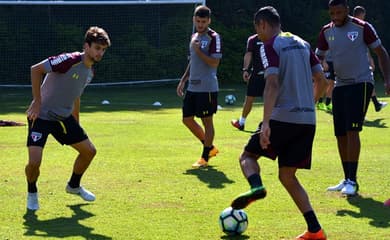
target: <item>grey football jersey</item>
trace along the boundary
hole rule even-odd
[[[217,76],[217,68],[211,67],[198,57],[194,50],[190,47],[190,70],[188,90],[194,92],[216,92],[219,90]],[[222,58],[222,47],[221,40],[219,34],[210,29],[204,34],[200,35],[196,33],[192,34],[192,38],[196,37],[199,40],[200,44],[201,51],[207,55],[214,58]]]
[[[275,105],[272,112],[271,119],[279,121],[300,124],[308,124],[315,125],[316,120],[315,115],[312,77],[313,72],[322,71],[319,61],[307,42],[295,35],[287,32],[283,32],[266,42],[261,48],[262,61],[265,69],[265,78],[271,74],[277,74],[279,77],[280,90]]]
[[[47,120],[59,120],[70,116],[73,110],[74,101],[82,94],[85,87],[92,79],[93,75],[92,69],[85,66],[82,61],[84,55],[78,52],[67,53],[51,57],[43,61],[45,69],[48,72],[41,86],[41,106],[39,118]]]
[[[374,83],[373,75],[370,69],[370,64],[367,56],[368,52],[368,48],[375,48],[381,45],[381,42],[373,26],[366,22],[350,16],[348,16],[347,22],[342,26],[338,27],[332,22],[323,27],[319,35],[316,54],[324,57],[327,51],[331,51],[334,68],[336,76],[336,87],[364,82],[369,82]]]

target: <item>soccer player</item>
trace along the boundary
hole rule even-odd
[[[250,190],[237,196],[231,203],[232,209],[241,209],[247,207],[250,203],[266,196],[266,190],[262,182],[258,160],[262,156],[273,159],[278,158],[279,172],[279,179],[303,215],[308,227],[307,231],[297,237],[297,239],[326,239],[326,236],[319,223],[309,200],[308,195],[296,176],[297,169],[310,169],[311,163],[312,148],[316,125],[315,102],[325,92],[327,84],[319,61],[306,41],[291,33],[281,31],[280,18],[277,10],[269,5],[258,10],[254,17],[256,31],[264,45],[261,49],[262,62],[265,69],[265,77],[266,81],[264,93],[264,105],[263,120],[258,129],[250,138],[239,159],[242,171],[250,186]]]
[[[182,120],[184,124],[202,143],[203,147],[203,151],[200,158],[191,166],[194,168],[207,167],[209,158],[215,156],[218,152],[217,148],[213,146],[214,132],[213,116],[217,111],[217,99],[218,93],[217,68],[220,62],[222,55],[222,50],[221,39],[218,33],[208,27],[211,22],[211,10],[206,6],[202,5],[197,7],[194,12],[193,21],[196,32],[191,36],[190,47],[190,58],[189,63],[177,87],[177,96],[184,97],[182,111]],[[201,119],[204,129],[194,119],[195,116]],[[188,89],[184,95],[184,86],[188,80]]]
[[[43,149],[49,134],[52,134],[55,139],[61,144],[69,145],[77,151],[78,155],[73,166],[73,172],[69,181],[66,187],[66,192],[78,195],[83,199],[87,201],[95,201],[95,195],[80,185],[80,181],[82,176],[90,164],[96,153],[96,149],[82,128],[79,123],[80,97],[86,85],[92,80],[93,74],[92,66],[101,60],[107,48],[111,43],[108,35],[104,29],[97,27],[91,27],[86,31],[84,39],[83,52],[78,52],[66,53],[50,57],[36,64],[31,67],[31,78],[33,99],[27,111],[28,121],[28,130],[27,143],[29,158],[25,171],[28,185],[27,206],[29,210],[39,210],[37,182],[40,171],[40,167],[42,159]],[[44,76],[43,84],[41,83]]]
[[[359,134],[362,130],[363,124],[374,84],[373,76],[367,56],[369,47],[377,54],[380,68],[384,77],[385,82],[387,85],[386,92],[389,93],[390,73],[390,63],[389,56],[386,49],[382,45],[380,40],[373,26],[366,22],[349,15],[349,8],[346,0],[330,0],[328,4],[331,21],[323,27],[319,35],[317,49],[317,55],[323,59],[327,51],[331,51],[334,67],[336,73],[335,86],[332,97],[333,105],[333,120],[335,136],[336,136],[338,149],[344,173],[344,179],[338,184],[327,189],[329,191],[340,191],[344,195],[354,195],[358,192],[357,173],[360,150],[361,147]]]
[[[373,104],[374,102],[375,111],[378,112],[382,109],[387,106],[387,102],[379,102],[376,96],[375,88],[374,87],[372,93],[371,97]],[[366,12],[365,8],[361,6],[356,6],[353,10],[353,16],[359,19],[364,21],[365,20]],[[368,57],[372,73],[373,72],[375,71],[375,64],[370,52],[368,50]]]
[[[264,77],[264,70],[260,58],[260,48],[263,44],[256,34],[249,36],[247,41],[246,52],[244,56],[243,65],[243,78],[247,85],[247,90],[245,100],[243,105],[242,114],[240,118],[231,120],[232,126],[240,130],[244,130],[245,126],[246,119],[250,112],[252,108],[253,103],[256,97],[262,97],[264,89],[265,84]]]

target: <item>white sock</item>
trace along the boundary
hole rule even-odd
[[[239,120],[239,124],[242,126],[245,125],[246,118],[245,118],[241,116]]]

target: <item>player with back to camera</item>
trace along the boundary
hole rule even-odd
[[[339,191],[346,196],[354,196],[358,191],[357,174],[358,164],[361,146],[360,137],[360,132],[363,128],[363,124],[372,93],[374,82],[373,76],[367,56],[368,52],[368,47],[374,51],[378,57],[379,66],[382,72],[386,86],[386,92],[388,93],[390,89],[390,59],[387,51],[383,46],[373,26],[366,22],[349,15],[349,9],[347,0],[330,0],[328,4],[331,22],[325,25],[320,32],[316,51],[318,56],[323,59],[329,50],[332,55],[333,63],[336,74],[335,85],[332,96],[333,108],[333,118],[334,132],[336,137],[338,150],[344,174],[344,178],[336,185],[327,188],[328,191]]]
[[[243,73],[242,77],[247,84],[247,90],[241,116],[239,119],[235,119],[231,120],[232,126],[240,130],[244,130],[245,126],[246,119],[252,109],[253,103],[256,97],[262,97],[264,89],[265,84],[264,77],[264,71],[263,66],[261,62],[260,55],[260,48],[263,44],[256,33],[253,35],[249,36],[247,40],[246,51],[243,62]]]
[[[387,102],[378,101],[376,94],[375,87],[374,87],[372,92],[371,99],[374,104],[375,110],[377,112],[381,111],[383,108],[387,106]],[[365,8],[361,6],[356,6],[353,10],[353,16],[359,19],[364,21],[365,20],[366,12]],[[368,57],[370,65],[371,70],[374,74],[375,68],[375,63],[371,55],[370,51],[368,51]]]
[[[35,210],[39,209],[37,182],[40,172],[40,167],[44,148],[49,134],[52,134],[55,139],[61,144],[69,145],[77,151],[78,155],[73,166],[73,172],[69,181],[66,187],[66,192],[78,195],[83,199],[87,201],[95,201],[95,195],[80,185],[80,181],[84,173],[90,164],[96,153],[95,147],[79,124],[80,97],[85,87],[93,79],[93,71],[92,66],[101,60],[106,50],[111,44],[109,37],[105,30],[96,26],[89,28],[86,32],[84,37],[83,52],[73,52],[50,57],[36,64],[31,67],[31,78],[33,99],[27,111],[28,121],[28,130],[27,143],[29,158],[25,170],[28,186],[27,209],[31,210]],[[44,76],[45,76],[42,85],[41,83]]]
[[[311,165],[312,149],[316,126],[315,102],[325,91],[327,84],[319,61],[311,49],[309,43],[289,32],[282,32],[279,14],[275,8],[268,6],[260,9],[255,13],[254,20],[256,31],[264,45],[261,49],[262,62],[265,69],[265,80],[263,121],[259,124],[259,128],[250,138],[239,159],[241,169],[250,186],[250,190],[237,196],[231,203],[232,209],[243,209],[252,202],[266,197],[266,190],[262,182],[258,160],[262,156],[273,159],[278,158],[279,172],[279,179],[293,200],[306,221],[308,229],[295,239],[310,239],[325,240],[326,236],[318,221],[307,194],[296,175],[297,169],[310,169]]]
[[[190,59],[187,67],[177,87],[177,95],[183,97],[182,118],[183,124],[190,130],[192,134],[202,142],[203,148],[201,156],[192,166],[194,168],[208,167],[209,158],[215,156],[219,152],[213,143],[215,133],[214,129],[213,116],[217,111],[218,84],[217,77],[217,68],[222,57],[222,49],[220,35],[209,27],[211,21],[211,10],[206,6],[199,6],[194,10],[193,21],[196,32],[191,36],[190,47]],[[204,129],[200,126],[194,118],[195,116],[201,119]],[[188,89],[184,95],[184,86],[188,80]]]

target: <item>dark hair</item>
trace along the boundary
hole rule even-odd
[[[271,6],[268,6],[260,8],[254,15],[254,20],[255,24],[258,24],[260,21],[261,20],[268,22],[272,27],[275,27],[280,25],[280,18],[279,14],[275,8]]]
[[[108,35],[104,29],[96,26],[92,26],[86,31],[84,39],[84,42],[91,46],[92,43],[98,43],[98,44],[110,46],[111,44],[111,42]]]
[[[365,8],[361,6],[356,6],[353,10],[353,16],[362,15],[360,14],[365,14],[366,12]]]
[[[328,6],[333,6],[342,5],[346,7],[348,7],[348,0],[330,0],[328,4]]]
[[[211,16],[211,11],[209,7],[208,9],[208,7],[204,5],[201,5],[197,7],[196,8],[194,12],[194,16],[200,17],[201,18],[210,18]]]

